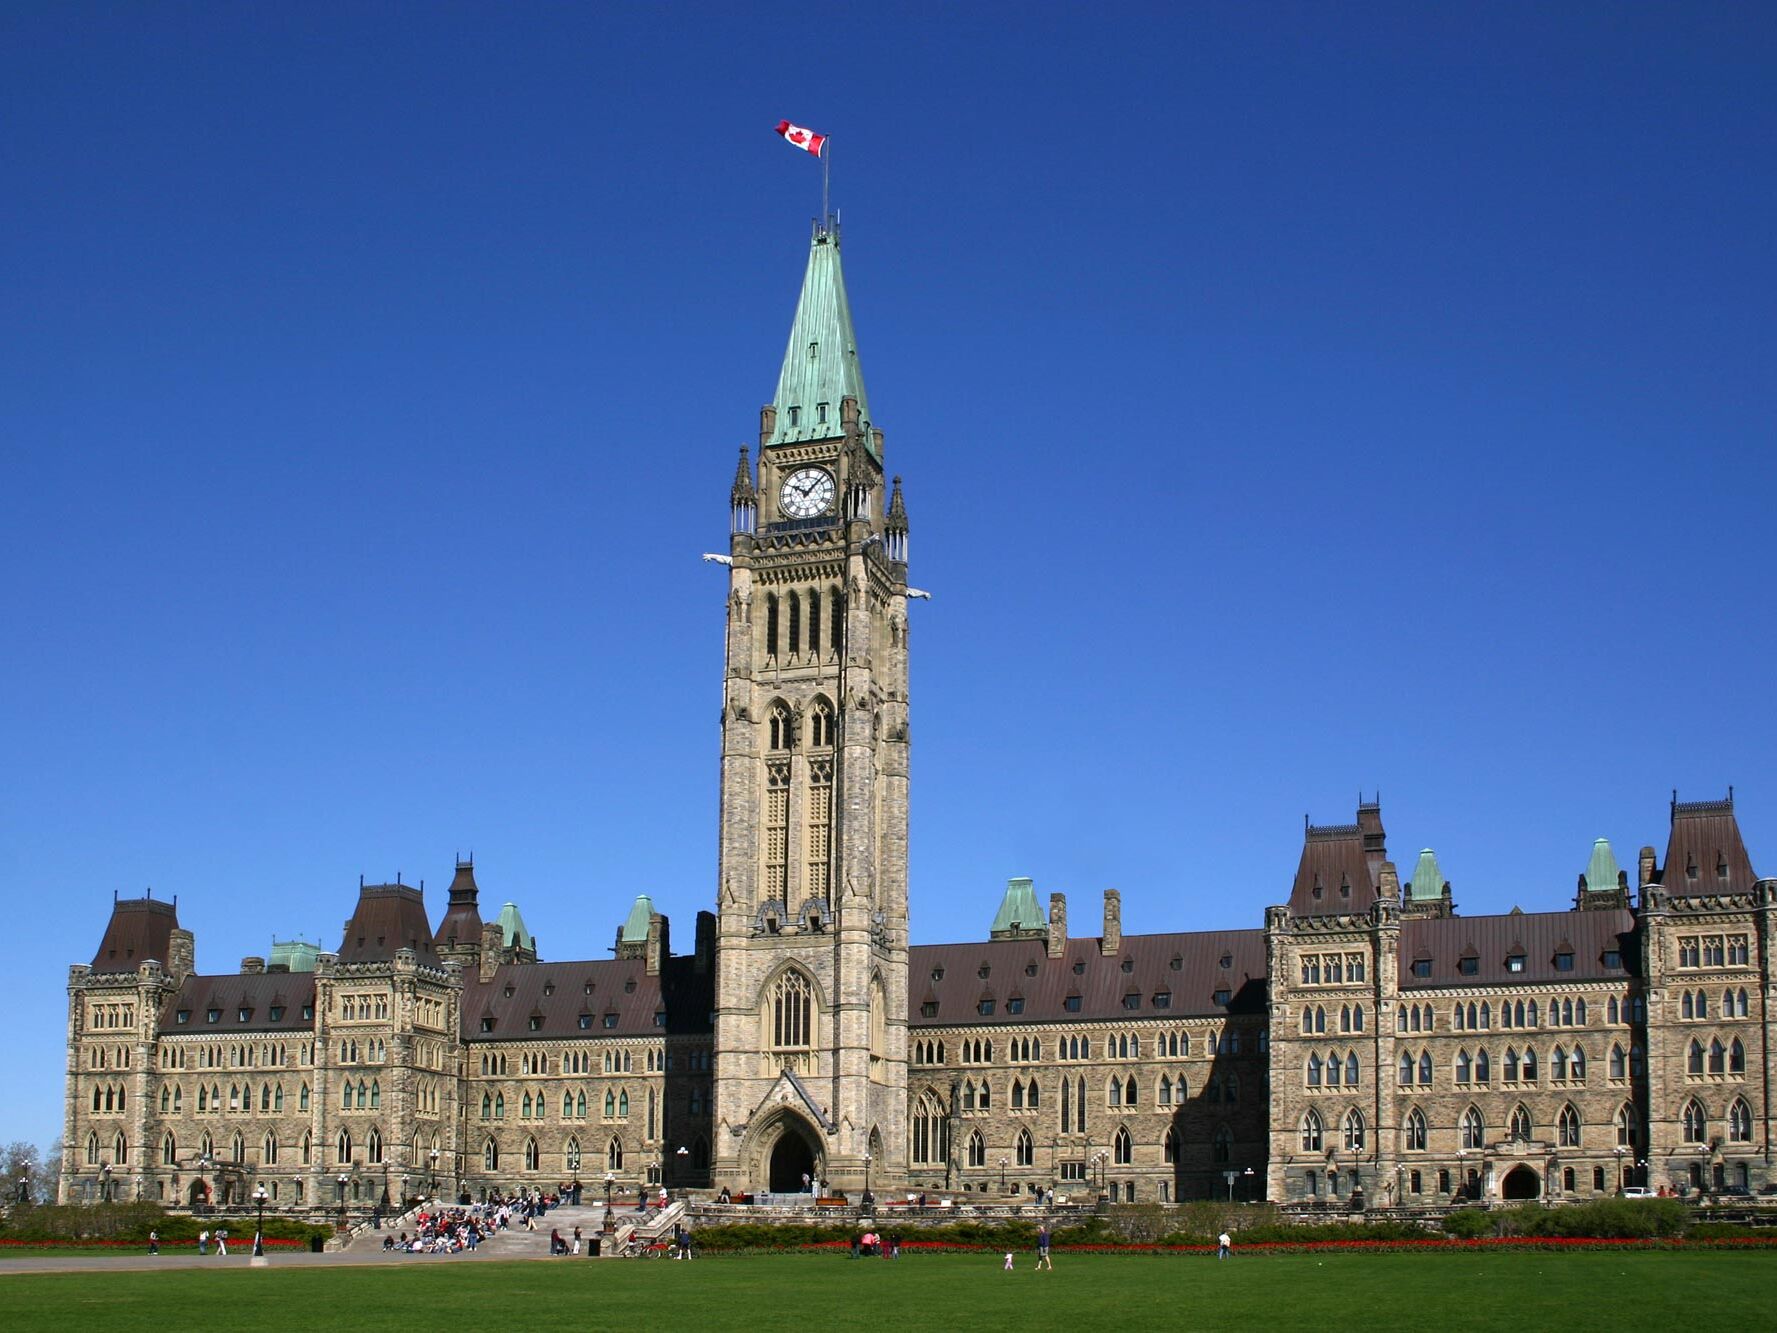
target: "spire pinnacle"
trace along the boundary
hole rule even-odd
[[[865,439],[874,452],[869,410],[841,265],[838,227],[817,228],[812,238],[808,262],[774,399],[775,426],[768,444],[837,438],[844,433],[840,416],[845,398],[855,398]]]
[[[748,447],[743,444],[740,448],[736,474],[731,494],[731,500],[735,505],[756,500],[756,493],[752,480]]]

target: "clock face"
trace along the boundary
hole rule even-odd
[[[815,467],[805,467],[787,476],[780,492],[780,509],[788,516],[794,518],[807,518],[825,513],[831,506],[835,493],[835,484],[832,475],[823,469]]]

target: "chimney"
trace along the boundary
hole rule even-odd
[[[1058,893],[1051,893],[1050,900],[1047,951],[1047,956],[1051,958],[1061,958],[1065,952],[1067,937],[1066,904],[1065,895]]]
[[[265,972],[265,962],[262,957],[254,956],[245,956],[241,961],[240,971],[242,975],[258,975]]]
[[[668,919],[665,915],[657,912],[651,914],[645,953],[645,973],[656,977],[661,972],[663,960],[670,955]]]
[[[1391,861],[1384,861],[1380,867],[1379,897],[1393,904],[1398,904],[1401,900],[1401,890],[1396,865]]]
[[[702,974],[713,973],[714,967],[716,929],[717,924],[715,915],[707,911],[698,911],[696,921],[695,956],[695,969]]]
[[[195,937],[191,931],[175,926],[170,933],[168,974],[177,983],[182,983],[186,977],[195,973]]]
[[[1639,853],[1639,887],[1644,887],[1654,883],[1656,870],[1655,849],[1651,846],[1643,846]]]
[[[498,921],[484,923],[479,958],[479,980],[484,984],[492,980],[501,961],[504,943],[504,932]]]
[[[1110,956],[1121,952],[1120,893],[1116,890],[1108,889],[1104,891],[1103,924],[1100,945],[1101,955]]]

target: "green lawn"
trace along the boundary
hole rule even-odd
[[[938,1328],[1175,1327],[1225,1329],[1436,1329],[1588,1330],[1769,1327],[1777,1300],[1777,1255],[1721,1252],[1517,1253],[1243,1256],[1222,1264],[1210,1258],[1059,1256],[1054,1273],[1036,1273],[1030,1253],[1019,1253],[1017,1271],[1004,1274],[998,1256],[910,1256],[894,1263],[823,1256],[713,1257],[693,1262],[464,1262],[416,1257],[376,1266],[255,1270],[243,1268],[0,1276],[0,1301],[10,1326],[22,1328],[239,1329],[257,1321],[274,1330],[346,1328],[354,1333],[450,1326],[483,1328],[491,1317],[585,1328],[754,1328],[783,1326],[890,1329],[913,1322]]]

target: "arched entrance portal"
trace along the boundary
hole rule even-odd
[[[774,1193],[794,1193],[803,1191],[805,1177],[812,1178],[816,1173],[816,1164],[812,1147],[796,1126],[787,1124],[771,1150],[769,1173],[769,1189]]]
[[[1540,1182],[1537,1172],[1528,1166],[1519,1165],[1507,1174],[1502,1183],[1502,1198],[1509,1200],[1533,1200],[1540,1196]]]

